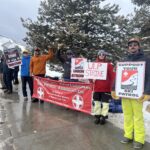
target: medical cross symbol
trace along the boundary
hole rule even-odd
[[[82,108],[84,103],[83,102],[83,98],[79,95],[75,95],[72,100],[73,106],[77,109],[81,109]]]
[[[39,98],[45,97],[44,96],[44,92],[42,88],[40,86],[37,91]]]

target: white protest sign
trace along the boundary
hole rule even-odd
[[[84,68],[85,64],[87,61],[87,59],[83,58],[72,58],[71,61],[71,79],[83,79],[84,77]]]
[[[145,68],[145,62],[141,61],[142,62],[119,62],[117,63],[116,80],[116,95],[120,97],[131,98],[136,99],[140,98],[143,94],[144,88]]]
[[[87,62],[87,59],[83,58],[73,58],[71,64],[71,79],[93,79],[106,80],[107,76],[107,63],[93,62]]]
[[[92,62],[89,62],[85,64],[85,68],[84,71],[85,69],[84,75],[84,79],[93,79],[106,80],[107,76],[107,63]]]

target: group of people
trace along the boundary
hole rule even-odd
[[[142,110],[143,102],[150,99],[150,59],[145,56],[141,48],[139,39],[133,38],[128,41],[128,53],[127,57],[122,61],[127,62],[131,62],[146,61],[145,76],[144,92],[142,97],[138,100],[134,99],[122,98],[122,105],[124,116],[124,132],[125,132],[123,140],[120,142],[125,144],[134,141],[134,149],[138,149],[142,148],[145,142],[145,137],[144,122]],[[89,81],[94,83],[93,104],[93,113],[95,117],[95,124],[99,124],[104,125],[108,116],[109,106],[109,102],[110,98],[117,99],[120,97],[116,96],[115,87],[115,83],[114,81],[115,77],[114,68],[111,62],[107,60],[108,53],[104,50],[99,50],[97,54],[96,62],[107,63],[107,76],[106,80],[95,80]],[[41,51],[38,47],[34,51],[34,55],[35,56],[31,57],[28,50],[23,50],[22,54],[21,74],[22,88],[22,92],[25,100],[27,100],[27,91],[26,84],[29,83],[31,98],[33,93],[33,76],[45,77],[46,69],[46,62],[52,59],[54,55],[53,50],[49,49],[48,55],[41,55]],[[65,54],[62,55],[63,46],[59,44],[58,48],[57,55],[56,55],[62,64],[64,71],[63,77],[65,81],[77,82],[77,80],[73,80],[70,75],[71,69],[71,58],[75,57],[73,50],[67,50]],[[8,86],[5,78],[10,78],[12,77],[6,76],[5,67],[3,69],[3,78],[1,74],[0,78],[5,80],[1,81],[2,87],[5,85],[8,89]],[[38,102],[38,99],[32,98],[32,102]],[[4,60],[3,65],[7,65]],[[45,101],[40,100],[41,104]],[[10,68],[10,72],[13,70]],[[10,75],[11,73],[6,73]],[[12,86],[11,91],[12,93]]]

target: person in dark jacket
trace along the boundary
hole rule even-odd
[[[1,55],[0,58],[0,77],[1,89],[6,89],[6,87],[4,83],[3,76],[3,59]]]
[[[31,58],[29,54],[28,50],[23,50],[22,62],[21,67],[21,76],[22,86],[22,90],[24,98],[24,100],[28,100],[27,93],[27,86],[26,88],[27,83],[28,83],[30,91],[30,94],[32,98],[33,90],[32,76],[31,78],[30,73],[30,60]]]
[[[12,79],[13,81],[13,69],[8,67],[8,65],[7,65],[5,57],[4,56],[3,67],[3,76],[4,84],[6,85],[6,89],[4,91],[5,93],[10,94],[13,92]]]
[[[62,64],[64,70],[63,77],[64,81],[70,81],[75,82],[78,80],[72,79],[71,78],[71,58],[74,58],[75,56],[72,50],[67,50],[65,54],[62,56],[61,52],[63,45],[59,44],[61,45],[58,45],[58,48],[57,57],[60,61]]]
[[[100,123],[101,125],[105,124],[105,120],[108,116],[109,106],[109,101],[111,98],[111,93],[110,95],[112,85],[114,78],[113,66],[112,63],[111,63],[106,60],[106,56],[109,54],[104,50],[100,50],[98,53],[96,62],[107,63],[107,75],[106,80],[95,80],[94,83],[94,95],[93,93],[94,107],[93,112],[95,116],[95,124],[99,124]]]
[[[138,38],[133,38],[128,41],[128,56],[122,61],[127,62],[138,62],[142,61],[146,62],[145,71],[145,75],[144,92],[142,97],[137,100],[138,99],[126,98],[122,98],[122,105],[124,116],[124,137],[121,141],[121,143],[125,144],[133,141],[134,139],[133,147],[136,149],[141,149],[143,146],[145,142],[145,134],[144,121],[142,109],[143,109],[143,102],[149,100],[150,98],[150,58],[144,55],[143,51],[142,51],[140,46],[140,42]],[[118,99],[115,92],[115,86],[114,84],[113,90],[111,93],[111,94],[114,99]]]

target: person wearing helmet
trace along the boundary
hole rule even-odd
[[[144,55],[143,51],[142,51],[140,46],[140,42],[138,38],[133,38],[128,41],[128,51],[127,49],[128,54],[126,58],[124,58],[123,62],[135,62],[144,61],[146,62],[145,71],[145,75],[144,92],[142,97],[137,100],[137,99],[122,98],[122,105],[124,116],[124,136],[122,140],[121,139],[121,143],[125,144],[134,141],[133,146],[136,149],[141,149],[143,146],[145,142],[145,134],[144,121],[142,109],[143,107],[143,102],[149,100],[150,98],[150,58]],[[115,89],[115,84],[114,84],[112,93],[111,94],[114,99],[115,99],[119,98],[116,96]]]
[[[74,79],[71,79],[71,58],[74,58],[75,56],[72,50],[67,50],[65,54],[63,55],[62,56],[61,52],[63,49],[63,45],[59,44],[61,45],[58,45],[58,48],[57,57],[60,61],[62,64],[64,70],[63,77],[64,81],[74,81],[72,82],[76,81],[74,82],[78,81]]]
[[[22,51],[22,58],[21,71],[21,75],[22,87],[22,91],[24,98],[25,102],[26,101],[28,100],[27,91],[27,86],[26,88],[27,83],[28,83],[30,91],[31,98],[32,98],[33,90],[32,81],[32,77],[30,75],[30,62],[31,56],[30,58],[29,51],[25,49]]]
[[[49,48],[49,51],[47,55],[42,55],[41,53],[41,49],[37,48],[34,50],[34,55],[31,59],[30,66],[30,75],[33,76],[45,77],[46,69],[46,62],[51,59],[53,58],[53,49],[51,48]],[[36,99],[32,100],[33,104],[35,102],[38,102],[38,99]],[[40,103],[42,103],[45,101],[41,100],[40,99]]]
[[[101,125],[105,124],[105,122],[108,116],[109,106],[109,101],[111,98],[110,91],[111,93],[111,88],[113,81],[114,77],[113,66],[110,62],[108,62],[106,58],[109,54],[104,50],[99,50],[101,51],[98,51],[96,62],[105,63],[107,63],[107,75],[106,80],[95,80],[94,83],[94,95],[93,93],[94,107],[93,111],[95,118],[95,124],[99,124],[100,123]]]

